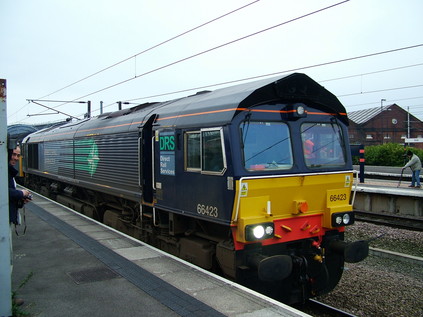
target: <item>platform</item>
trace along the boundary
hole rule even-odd
[[[26,303],[19,308],[33,316],[90,316],[237,316],[241,317],[258,316],[268,317],[275,316],[310,316],[306,314],[194,266],[103,225],[45,198],[35,195],[32,203],[27,204],[25,212],[27,227],[26,234],[22,235],[24,227],[18,226],[19,237],[13,232],[14,256],[14,267],[12,277],[12,288]],[[17,288],[25,279],[29,279],[21,289]]]
[[[386,212],[396,214],[419,217],[423,217],[423,188],[409,188],[410,181],[398,181],[375,179],[366,179],[364,183],[353,184],[353,191],[357,188],[356,196],[354,202],[353,207],[357,210],[381,212]]]

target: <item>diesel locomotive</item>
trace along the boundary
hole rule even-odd
[[[266,79],[211,91],[203,91],[191,96],[165,102],[147,103],[35,132],[24,139],[22,146],[25,185],[63,204],[174,255],[287,303],[297,303],[332,290],[340,280],[345,262],[359,262],[368,255],[368,244],[364,241],[344,242],[344,228],[354,223],[351,196],[353,173],[347,133],[348,120],[345,108],[334,95],[304,74],[295,73],[282,77]]]

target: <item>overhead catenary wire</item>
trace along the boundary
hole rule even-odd
[[[391,53],[423,46],[423,44],[416,45],[384,51],[363,55],[342,59],[328,62],[294,68],[271,73],[264,74],[240,79],[228,81],[190,88],[159,94],[124,100],[129,102],[139,100],[160,97],[179,93],[208,88],[231,84],[268,77],[307,69],[330,65],[364,58],[371,57],[379,55]],[[418,66],[423,65],[423,63],[417,64],[400,67],[377,71],[369,73],[348,76],[335,79],[324,80],[319,82],[329,81],[353,77],[363,76],[364,75],[388,71],[410,67]]]
[[[277,72],[264,74],[250,77],[206,85],[193,87],[185,89],[168,92],[136,98],[123,100],[125,102],[139,101],[141,100],[161,97],[192,91],[196,91],[209,88],[238,83],[240,82],[258,79],[302,70],[350,61],[365,58],[386,54],[419,47],[423,46],[423,44],[416,45],[399,48],[368,54],[322,63],[285,70]],[[413,67],[421,66],[423,63],[414,64],[381,70],[360,74],[358,74],[330,79],[319,81],[322,82],[331,81],[362,76],[379,73]],[[374,91],[362,92],[345,95],[339,95],[336,97],[341,97],[385,91],[419,87],[422,85],[415,85],[417,86],[398,87],[390,88]],[[102,108],[108,108],[116,103],[112,103]]]
[[[423,98],[423,96],[415,96],[417,97],[399,98],[391,99],[387,100],[387,102],[391,102],[395,101],[395,102],[407,100],[418,99]],[[376,104],[380,105],[380,101],[374,101],[376,102],[359,103],[361,104],[348,105],[347,107],[351,108],[354,107],[364,106],[369,105]]]
[[[106,71],[137,57],[145,53],[161,46],[174,40],[190,33],[212,23],[232,14],[250,6],[260,1],[261,0],[255,0],[242,6],[210,20],[176,35],[170,38],[141,51],[141,52],[126,58],[111,65],[102,69],[82,78],[63,87],[45,95],[36,99],[42,99],[64,90]],[[22,106],[10,116],[12,116],[19,112],[30,103],[28,102]]]
[[[375,71],[364,73],[335,78],[318,81],[321,82],[326,82],[339,80],[348,79],[356,77],[360,77],[369,75],[378,74],[384,72],[392,71],[397,70],[414,67],[421,66],[423,65],[423,63],[419,63],[415,64],[403,66],[402,66],[386,69]]]
[[[181,90],[175,92],[160,94],[152,96],[131,99],[128,101],[135,100],[139,100],[154,97],[168,95],[176,93],[181,92],[211,87],[221,85],[227,84],[234,83],[241,81],[264,77],[274,75],[281,73],[287,72],[315,67],[328,65],[332,63],[346,61],[359,58],[369,57],[373,55],[365,55],[363,56],[357,57],[349,59],[336,61],[332,62],[303,67],[299,68],[276,73],[261,75],[242,79],[238,80],[230,81],[223,83],[216,84],[198,87]],[[108,87],[105,88],[92,93],[79,98],[82,98],[92,95],[98,92],[108,89]],[[423,45],[423,44],[416,46],[398,49],[398,50],[418,47]],[[132,78],[121,82],[123,83],[136,78]],[[55,108],[66,104],[66,103],[56,106]],[[169,66],[167,64],[159,69]],[[397,50],[387,51],[389,53]],[[115,86],[113,84],[110,88]],[[143,76],[142,74],[137,77]],[[335,79],[328,79],[331,80],[337,80]],[[378,52],[374,54],[379,54]],[[382,52],[385,53],[387,52]],[[78,99],[73,99],[76,100]]]
[[[42,104],[36,101],[43,101],[41,100],[27,100],[33,103],[41,106],[53,111],[55,111],[59,114],[62,114],[66,116],[71,118],[78,119],[78,118],[63,112],[57,110]],[[29,115],[28,113],[28,116],[32,116],[41,115],[43,114],[39,114]]]
[[[327,62],[311,65],[290,69],[285,70],[277,72],[264,74],[256,76],[229,81],[194,87],[189,88],[175,91],[152,95],[130,99],[123,101],[128,102],[159,97],[185,92],[220,86],[225,85],[232,84],[244,81],[257,79],[296,71],[318,67],[344,62],[386,54],[397,52],[410,49],[418,48],[423,46],[422,44],[415,45],[404,47],[373,53],[357,56],[342,59],[333,61]],[[422,65],[420,62],[419,64],[415,64],[371,72],[363,74],[360,74],[342,77],[326,80],[328,81],[347,78],[350,77],[355,77],[370,74],[400,69]],[[401,87],[392,88],[382,90],[385,91],[401,89]],[[103,107],[104,109],[111,106],[116,103],[113,103]],[[353,95],[358,95],[363,92],[350,94]],[[56,108],[68,103],[64,103],[60,105],[53,108]],[[413,86],[403,87],[406,88],[411,88],[415,86]],[[354,105],[352,106],[359,106],[364,104]],[[72,100],[74,101],[84,97],[79,98]],[[369,91],[364,93],[370,93]],[[418,96],[413,98],[419,98]],[[405,98],[406,100],[411,98]],[[96,109],[92,111],[99,110]]]
[[[50,93],[43,97],[38,98],[41,99],[61,91],[81,82],[85,80],[95,76],[103,72],[141,55],[156,48],[172,41],[194,31],[225,17],[250,6],[260,1],[261,0],[256,0],[249,3],[210,20],[181,33],[161,42],[141,51],[138,53],[113,64],[94,73],[72,83],[51,93]]]
[[[202,55],[224,47],[238,42],[265,32],[276,28],[299,20],[313,15],[335,7],[350,1],[351,0],[345,0],[334,4],[308,13],[292,19],[280,23],[275,25],[247,35],[225,43],[219,45],[200,52],[164,65],[143,73],[108,86],[102,88],[88,94],[79,97],[72,100],[73,101],[85,98],[106,90],[113,88],[136,79],[158,71],[180,63]],[[53,107],[57,108],[66,104],[64,103]]]
[[[399,87],[389,88],[376,90],[359,92],[347,94],[341,95],[336,96],[338,97],[347,97],[356,95],[367,94],[373,93],[390,91],[397,90],[406,89],[423,87],[423,84],[419,84],[421,85],[416,85]]]

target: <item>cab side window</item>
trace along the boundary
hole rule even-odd
[[[199,131],[190,131],[185,133],[185,170],[193,172],[199,172],[207,174],[223,174],[226,169],[226,162],[224,152],[222,128],[214,128],[212,129],[203,129]]]
[[[216,130],[212,131],[206,131],[202,132],[202,170],[205,171],[218,172],[222,172],[224,168],[223,159],[222,142],[220,132],[221,131]]]

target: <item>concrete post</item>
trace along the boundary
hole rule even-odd
[[[9,218],[9,211],[8,180],[7,144],[7,121],[6,92],[6,79],[0,79],[0,290],[0,316],[12,316],[11,289],[11,240]]]

